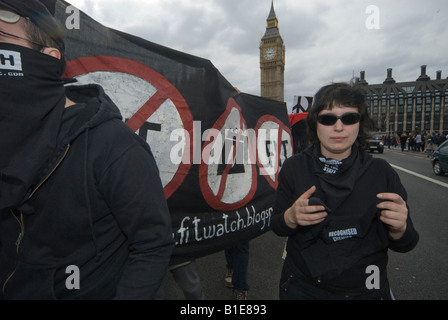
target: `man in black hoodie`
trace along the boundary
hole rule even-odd
[[[167,269],[174,244],[169,213],[157,167],[149,146],[124,124],[119,110],[99,86],[94,85],[65,87],[62,78],[64,69],[62,28],[51,14],[55,6],[36,0],[0,0],[0,277],[1,299],[152,299],[157,291]]]

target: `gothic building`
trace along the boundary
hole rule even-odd
[[[267,21],[266,31],[260,42],[260,59],[261,81],[261,97],[284,102],[284,89],[285,81],[284,77],[285,67],[285,48],[284,43],[279,31],[278,24],[278,20],[275,13],[273,1],[272,2],[271,9]]]

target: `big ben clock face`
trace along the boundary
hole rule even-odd
[[[268,60],[271,60],[276,56],[276,52],[274,48],[269,48],[267,49],[266,49],[264,53],[264,57]]]

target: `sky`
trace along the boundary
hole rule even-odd
[[[279,23],[279,29],[286,48],[285,91],[285,101],[291,109],[296,96],[313,96],[319,88],[332,82],[349,81],[364,71],[368,84],[380,84],[387,78],[387,68],[393,68],[393,78],[398,82],[414,81],[419,77],[422,64],[427,66],[427,75],[434,80],[438,70],[442,71],[442,79],[448,78],[448,0],[274,0],[274,7]],[[210,60],[229,82],[243,92],[260,96],[260,85],[259,46],[266,29],[266,21],[270,11],[272,0],[67,0],[73,5],[104,25],[180,51]]]

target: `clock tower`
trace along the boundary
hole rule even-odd
[[[271,9],[267,21],[266,31],[260,43],[260,58],[261,80],[261,97],[268,98],[279,101],[284,102],[284,82],[285,60],[285,47],[278,26],[278,20],[275,13],[273,0],[272,1]]]

